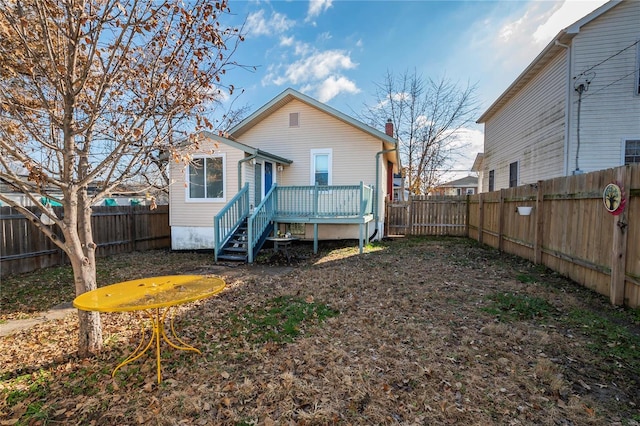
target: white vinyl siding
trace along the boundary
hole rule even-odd
[[[509,165],[515,161],[519,161],[519,184],[536,182],[542,176],[549,178],[563,175],[565,108],[566,52],[563,50],[534,78],[498,112],[485,123],[485,146],[483,166],[485,171],[494,170],[494,190],[509,187]],[[482,185],[484,190],[488,190],[488,181]]]
[[[306,104],[294,99],[272,114],[240,137],[240,142],[292,160],[293,164],[284,168],[286,172],[278,173],[278,185],[310,185],[311,150],[332,150],[331,168],[331,185],[358,185],[361,181],[366,185],[375,185],[376,175],[376,153],[383,149],[381,141],[352,126]],[[379,187],[386,192],[386,158],[380,155],[379,176]],[[303,119],[298,127],[289,127],[290,113],[298,112]],[[384,201],[379,203],[379,217],[384,218]],[[384,200],[387,193],[383,193],[379,200]]]
[[[205,227],[213,227],[213,217],[224,207],[226,203],[237,191],[238,182],[237,175],[237,162],[245,156],[243,151],[209,140],[205,140],[200,143],[200,149],[195,156],[206,157],[220,156],[224,155],[226,164],[224,182],[225,201],[202,200],[197,202],[187,201],[188,193],[188,169],[187,164],[172,161],[169,166],[170,184],[169,199],[170,223],[171,227],[188,227],[192,228]],[[194,152],[189,152],[194,156]]]
[[[362,181],[366,184],[373,184],[375,180],[375,154],[382,149],[380,141],[359,130],[299,101],[295,100],[288,103],[241,136],[240,142],[294,161],[278,181],[282,185],[309,185],[310,154],[311,149],[331,149],[333,153],[332,175],[333,185],[343,185],[356,184]],[[299,127],[288,127],[290,112],[298,112],[305,117]]]
[[[640,134],[640,98],[637,94],[638,40],[640,40],[640,1],[624,1],[598,18],[582,27],[574,39],[572,45],[573,56],[572,75],[578,85],[586,79],[590,81],[588,90],[582,95],[579,162],[580,169],[586,172],[604,169],[621,165],[622,152],[621,140]],[[569,174],[575,167],[577,132],[577,93],[571,90],[571,109],[572,107],[571,126],[569,133]]]

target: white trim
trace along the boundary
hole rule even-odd
[[[227,194],[226,188],[228,181],[227,183],[226,153],[218,153],[220,154],[206,155],[195,155],[192,159],[197,159],[204,158],[202,159],[222,158],[223,180],[222,184],[223,186],[223,196],[220,198],[190,198],[190,176],[189,169],[191,166],[191,164],[188,165],[185,174],[185,203],[222,203],[226,202]]]
[[[634,85],[634,95],[636,96],[640,96],[640,39],[637,40],[636,59],[636,69]]]
[[[324,148],[322,149],[310,149],[310,185],[313,186],[315,185],[315,176],[316,172],[315,167],[315,157],[318,155],[328,155],[328,180],[327,185],[332,185],[332,148]]]
[[[640,140],[640,136],[636,137],[623,137],[621,140],[621,150],[620,165],[625,165],[626,150],[626,146],[627,142],[632,141]]]

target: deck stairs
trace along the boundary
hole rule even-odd
[[[248,262],[248,245],[247,218],[245,218],[222,248],[218,256],[218,261]],[[270,224],[265,231],[262,236],[258,239],[258,243],[254,249],[254,259],[273,229],[273,224]]]

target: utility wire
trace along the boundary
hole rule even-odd
[[[640,43],[640,40],[637,40],[637,41],[617,52],[607,58],[585,70],[579,74],[574,77],[574,80],[584,75],[590,71],[606,62],[622,53],[631,48],[639,43]]]
[[[639,70],[635,70],[625,75],[624,75],[618,79],[613,81],[605,86],[601,87],[594,91],[585,93],[582,97],[582,101],[586,98],[590,97],[622,80],[630,76],[639,72],[640,72],[640,68]],[[579,100],[576,100],[572,102],[575,104],[579,102]]]

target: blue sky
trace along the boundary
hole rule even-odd
[[[469,82],[477,85],[477,94],[482,112],[500,95],[559,31],[603,4],[604,0],[529,1],[521,0],[499,1],[354,1],[336,0],[248,1],[230,0],[229,6],[237,24],[245,22],[246,41],[241,44],[234,58],[240,63],[257,67],[255,73],[238,69],[226,74],[224,82],[245,90],[234,106],[249,105],[253,111],[290,86],[353,117],[362,111],[364,103],[373,104],[376,83],[382,82],[387,70],[397,74],[415,70],[424,77],[438,80],[445,77],[464,86]],[[467,129],[464,139],[468,145],[454,168],[469,169],[477,152],[482,152],[482,127],[475,125]],[[468,173],[461,173],[450,178],[462,177]]]

